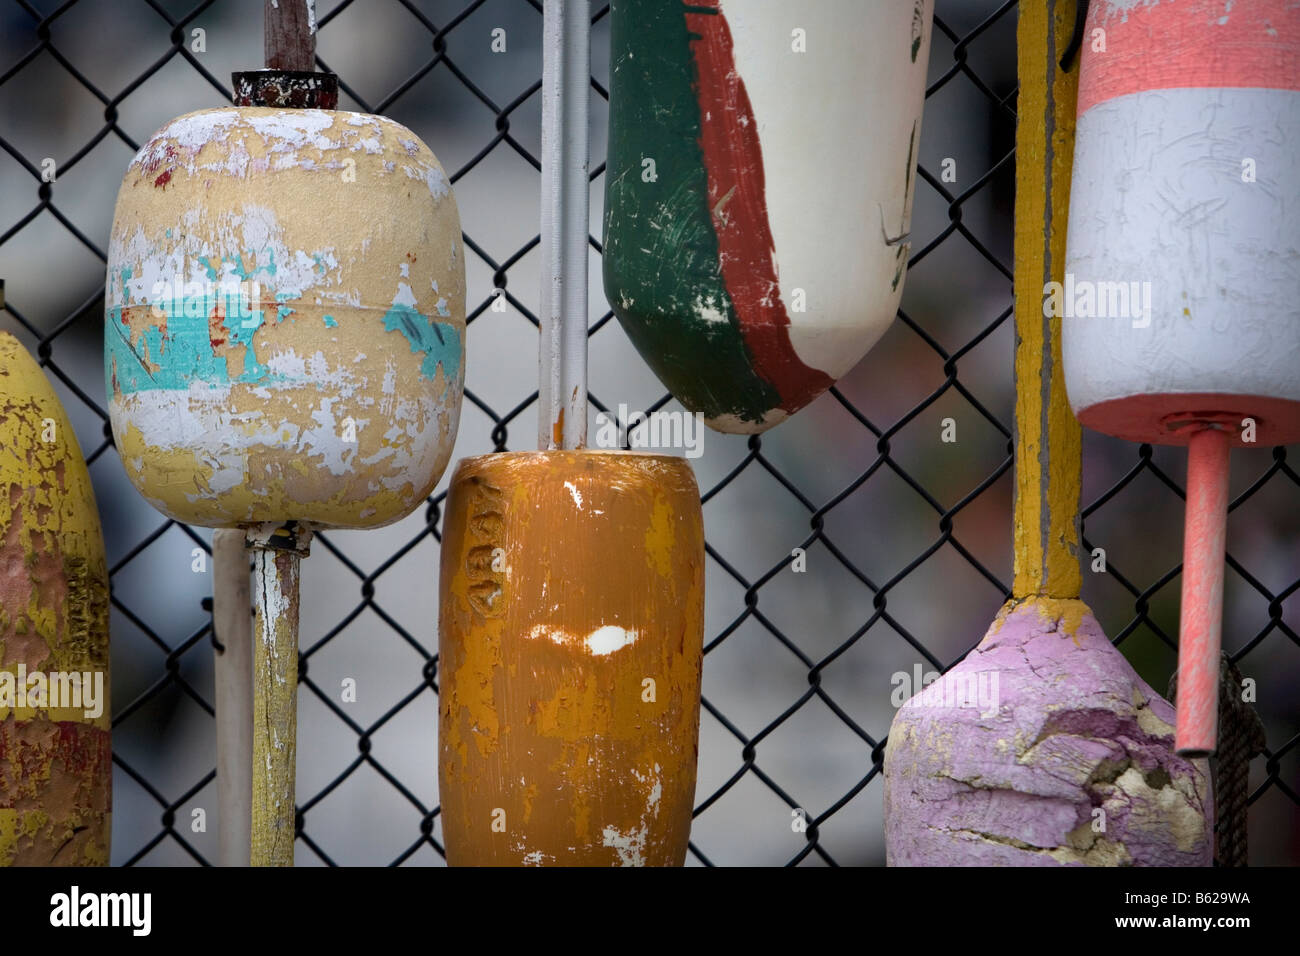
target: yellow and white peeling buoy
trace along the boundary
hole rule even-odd
[[[298,573],[313,528],[369,528],[397,521],[423,503],[446,467],[455,439],[464,380],[464,260],[458,211],[442,166],[413,132],[381,116],[314,109],[237,107],[194,112],[167,123],[138,153],[124,177],[111,230],[106,301],[105,368],[114,437],[130,481],[157,509],[173,518],[202,526],[245,529],[255,559],[254,714],[251,863],[291,866],[294,855]]]
[[[0,333],[0,865],[71,866],[109,864],[112,765],[110,747],[108,575],[104,547],[91,482],[76,439],[61,405],[37,364],[12,334]]]
[[[457,207],[441,165],[414,133],[384,117],[336,111],[243,107],[199,111],[173,120],[151,138],[132,161],[121,187],[110,237],[104,367],[114,434],[128,477],[155,508],[178,520],[213,528],[293,519],[319,527],[369,528],[400,519],[424,501],[447,465],[456,434],[464,375],[464,261]]]

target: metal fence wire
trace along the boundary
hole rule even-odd
[[[901,402],[855,372],[796,420],[758,438],[708,438],[708,454],[697,461],[708,534],[709,581],[700,777],[689,863],[880,863],[879,779],[889,718],[889,671],[946,670],[976,643],[1010,588],[1010,345],[1013,335],[1010,194],[1014,184],[1015,80],[1015,2],[939,0],[934,29],[914,247],[899,321],[875,351],[907,363],[920,390]],[[58,315],[26,306],[25,283],[56,283],[57,275],[10,276],[8,308],[18,334],[62,387],[105,511],[113,588],[114,673],[135,673],[128,697],[114,677],[115,863],[207,861],[214,855],[193,824],[195,806],[214,808],[211,598],[195,601],[192,629],[151,625],[160,605],[188,592],[169,578],[123,589],[151,548],[209,548],[209,533],[159,518],[126,541],[114,536],[106,471],[118,471],[101,384],[65,367],[73,349],[98,342],[103,317],[105,234],[80,226],[62,198],[77,191],[82,169],[102,160],[120,173],[124,160],[97,152],[105,141],[139,149],[121,116],[159,71],[191,70],[207,85],[193,109],[230,103],[227,79],[193,38],[223,4],[138,0],[158,30],[128,47],[140,73],[118,88],[101,89],[68,46],[92,0],[16,0],[3,25],[26,51],[0,67],[0,95],[34,97],[53,69],[97,102],[76,133],[83,145],[59,160],[53,182],[4,120],[0,143],[27,208],[6,203],[0,223],[0,255],[31,240],[34,224],[56,224],[100,262],[100,283],[77,290],[81,303]],[[304,712],[353,743],[350,756],[336,745],[328,771],[299,777],[298,863],[438,862],[443,850],[432,786],[438,674],[433,618],[416,628],[385,607],[396,598],[380,593],[395,566],[418,550],[431,591],[445,490],[439,490],[378,561],[357,553],[355,534],[318,533],[308,569],[332,555],[331,593],[350,596],[351,608],[323,633],[304,632],[299,670]],[[341,107],[391,115],[425,83],[454,84],[481,140],[450,175],[462,198],[492,162],[509,159],[535,192],[539,163],[532,140],[542,81],[526,82],[504,101],[485,73],[492,62],[467,50],[488,45],[493,18],[510,18],[513,45],[539,56],[542,0],[443,2],[341,0],[319,15],[319,69],[340,73]],[[1085,445],[1085,549],[1106,548],[1106,573],[1086,575],[1085,598],[1150,683],[1162,692],[1174,662],[1182,487],[1160,450],[1088,435]],[[1251,536],[1229,542],[1229,616],[1224,643],[1244,674],[1296,673],[1300,635],[1283,620],[1284,605],[1299,589],[1294,556]],[[1270,862],[1300,862],[1296,695],[1279,686],[1264,714],[1269,746],[1251,767],[1252,818],[1292,837],[1257,842]],[[524,263],[540,242],[531,205],[524,240],[509,248],[480,241],[471,216],[463,240],[472,255],[468,304],[470,367],[484,360],[503,326],[483,329],[497,296],[536,329]],[[320,659],[339,643],[354,655],[391,640],[405,645],[404,681],[364,720],[339,698]],[[506,401],[467,387],[458,455],[474,452],[529,447],[538,393],[525,378]],[[1281,447],[1236,458],[1236,471],[1252,470],[1230,507],[1295,538],[1300,479]],[[400,840],[362,855],[341,842],[330,800],[367,771],[391,785]],[[420,37],[421,59],[402,64],[407,77],[383,96],[368,96],[331,53],[342,39],[383,57],[388,40],[365,32],[380,7]],[[187,697],[197,709],[183,732],[191,755],[164,773],[145,754],[183,731],[166,723]],[[958,94],[979,109],[986,145],[981,155],[935,102]],[[415,760],[394,761],[382,735],[416,711],[424,741]],[[887,485],[912,525],[902,540],[862,500]],[[940,414],[962,423],[961,466],[934,459]],[[607,309],[588,323],[593,363],[621,332]],[[592,408],[618,415],[620,377],[593,375]],[[819,781],[798,762],[834,735],[835,771]],[[771,840],[732,832],[738,797],[759,809],[736,818],[770,820]],[[943,604],[969,593],[975,611],[961,628],[934,625]],[[818,569],[819,587],[790,590],[798,553]],[[594,4],[593,54],[607,43],[608,5]],[[945,291],[959,268],[984,294],[961,297]],[[535,353],[536,337],[519,321],[511,334],[520,354]],[[607,78],[592,75],[593,117],[607,107]],[[260,3],[242,3],[238,12],[260,37]],[[934,157],[962,157],[956,183],[935,166]],[[368,641],[345,643],[348,628],[366,616]],[[761,530],[777,547],[750,547],[746,535]],[[801,429],[831,433],[830,440],[804,444]],[[761,663],[746,671],[743,657],[761,645]],[[806,465],[828,449],[840,465]],[[605,164],[594,161],[590,177],[598,192]],[[650,413],[670,404],[667,394],[640,409]],[[351,822],[361,830],[378,825],[371,815]],[[809,616],[811,603],[840,613]],[[827,634],[822,621],[852,622]],[[92,198],[111,209],[111,191]]]

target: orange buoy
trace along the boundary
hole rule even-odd
[[[681,457],[583,450],[507,453],[464,459],[455,470],[448,498],[440,577],[440,792],[447,861],[454,865],[681,865],[685,859],[695,787],[703,629],[704,543],[699,491],[689,466]]]
[[[55,393],[34,360],[12,335],[0,332],[0,865],[45,866],[107,865],[109,861],[112,769],[110,748],[108,575],[104,547],[90,479],[71,425]]]

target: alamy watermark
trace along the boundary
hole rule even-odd
[[[37,671],[28,672],[25,663],[18,663],[16,672],[0,671],[0,708],[18,709],[35,708],[50,710],[81,710],[86,719],[96,719],[103,715],[105,700],[103,671],[72,672],[58,671],[45,672]]]
[[[908,703],[913,707],[940,709],[977,709],[982,717],[996,716],[1000,706],[999,673],[996,669],[974,672],[956,670],[942,677],[935,672],[922,673],[922,667],[918,663],[910,674],[902,670],[892,675],[891,682],[894,688],[890,700],[896,708]]]
[[[685,458],[700,458],[705,427],[702,414],[683,411],[629,412],[626,404],[619,404],[616,417],[604,412],[597,412],[595,417],[597,428],[594,441],[596,447],[616,449],[624,446],[634,449],[660,448],[665,449],[684,449]]]
[[[1152,283],[1148,281],[1108,281],[1076,280],[1072,273],[1066,273],[1064,283],[1051,281],[1043,286],[1043,316],[1058,318],[1113,318],[1130,319],[1134,328],[1145,328],[1150,325],[1152,312]]]
[[[150,301],[152,314],[155,318],[180,317],[199,318],[210,315],[215,309],[228,320],[239,318],[241,328],[255,328],[263,322],[261,284],[255,280],[240,280],[230,275],[218,281],[186,281],[177,273],[171,281],[159,280],[152,285]]]

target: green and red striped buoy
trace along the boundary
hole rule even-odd
[[[611,120],[605,208],[604,284],[611,306],[638,350],[678,400],[721,432],[756,433],[771,427],[814,400],[851,368],[883,334],[897,312],[909,250],[908,238],[931,32],[932,0],[823,0],[811,5],[776,0],[616,0],[612,5]]]

